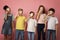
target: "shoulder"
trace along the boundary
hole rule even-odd
[[[11,15],[13,16],[12,12]]]
[[[45,16],[46,16],[46,14],[42,14]]]
[[[53,17],[57,20],[59,19],[57,17]]]
[[[5,12],[4,16],[8,15],[6,14]]]
[[[33,20],[37,22],[37,20],[35,19]]]
[[[46,16],[46,14],[42,14],[40,15]]]
[[[11,12],[9,16],[13,16],[13,14]]]
[[[58,17],[53,17],[56,18]]]
[[[22,16],[22,19],[26,20],[27,18],[24,16]]]
[[[16,19],[20,16],[16,16],[15,19]]]
[[[25,18],[27,17],[23,16],[21,17]]]
[[[36,20],[35,18],[34,20]]]

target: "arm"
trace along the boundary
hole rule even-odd
[[[45,22],[44,32],[46,32],[46,24]]]
[[[49,15],[51,14],[47,14],[44,18],[44,22],[47,23],[48,18],[49,20]]]
[[[37,22],[39,17],[40,16],[38,12],[36,16]]]
[[[49,16],[49,14],[48,14],[46,15],[45,15],[44,19],[45,25],[44,32],[46,32],[47,24]]]
[[[12,29],[14,32],[14,26],[17,26],[13,24],[15,23],[13,22],[17,22],[16,21],[18,17],[18,15],[15,19],[13,16],[12,21]]]
[[[58,24],[56,24],[56,36],[57,36]]]
[[[13,20],[17,20],[18,16],[15,16],[17,17]]]
[[[36,36],[37,28],[37,27],[35,27],[35,34]]]
[[[25,27],[24,31],[26,31],[27,27],[27,23],[25,21]]]
[[[35,19],[35,35],[37,31],[37,21]]]
[[[12,29],[14,32],[14,22],[12,20]]]
[[[24,29],[25,27],[24,31],[26,31],[27,27],[27,19],[25,17],[25,25]]]
[[[59,22],[58,24],[58,19],[56,17],[56,26],[55,24],[56,32],[56,37],[57,35],[58,26]]]
[[[41,14],[41,12],[39,11],[36,16],[37,22],[39,18],[39,17]]]
[[[24,21],[27,22],[30,18],[29,16],[29,18]]]
[[[12,13],[12,29],[14,32],[14,18]]]

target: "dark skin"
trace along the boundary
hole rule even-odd
[[[7,20],[7,17],[9,14],[10,16],[11,10],[12,9],[8,8],[5,10],[6,15],[8,15],[3,19],[6,20]],[[4,40],[12,40],[12,34],[8,35],[4,35]],[[14,32],[13,25],[14,25],[12,20],[12,29]]]

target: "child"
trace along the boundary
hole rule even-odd
[[[57,17],[54,16],[55,10],[56,9],[50,8],[48,12],[50,13],[48,13],[49,17],[48,15],[48,21],[47,32],[47,40],[50,40],[50,36],[52,33],[52,40],[56,40],[56,36],[58,24],[58,20]]]
[[[43,5],[40,5],[37,12],[37,17],[36,18],[38,22],[37,24],[37,28],[38,36],[38,40],[41,40],[41,36],[42,36],[42,40],[45,40],[45,36],[46,24],[45,19],[46,15],[45,8]]]
[[[16,39],[14,40],[19,40],[19,39],[19,35],[21,38],[20,39],[23,40],[24,40],[24,36],[25,26],[25,22],[26,18],[23,14],[23,9],[19,8],[18,11],[18,16],[16,18]]]
[[[37,22],[34,18],[34,12],[32,10],[29,14],[29,18],[27,22],[28,26],[27,25],[28,36],[28,40],[31,40],[32,37],[32,40],[34,40],[34,34],[36,33],[35,30],[36,32]],[[31,37],[30,38],[30,36],[31,36]]]
[[[4,21],[3,27],[2,30],[2,34],[4,34],[4,40],[13,40],[11,39],[13,26],[12,27],[13,21],[13,15],[11,13],[11,9],[6,5],[2,8],[5,10]]]

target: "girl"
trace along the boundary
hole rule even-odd
[[[4,40],[13,40],[11,39],[12,29],[12,25],[13,21],[12,23],[13,19],[13,14],[12,16],[10,8],[6,5],[2,8],[5,10],[4,22],[2,30],[2,34],[4,34]]]
[[[41,40],[41,32],[42,34],[42,40],[45,40],[45,28],[46,30],[45,23],[45,16],[46,18],[45,7],[42,5],[40,5],[38,9],[36,18],[38,22],[37,27],[38,36],[38,40]]]

